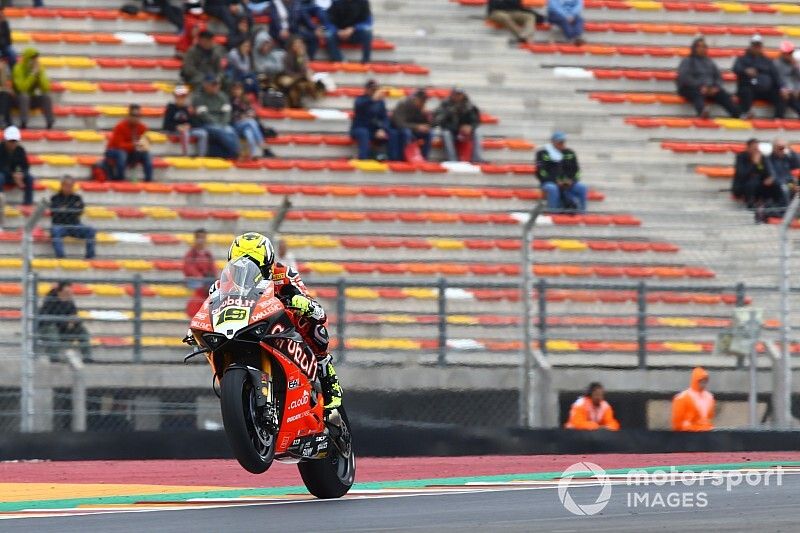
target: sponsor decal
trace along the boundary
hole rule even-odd
[[[220,313],[214,326],[218,326],[226,322],[233,321],[246,321],[250,310],[248,309],[236,307],[227,307]]]
[[[297,438],[292,441],[292,446],[295,446],[300,444],[301,440],[300,438]]]
[[[323,443],[319,443],[317,447],[317,452],[319,452],[327,449],[328,445],[328,442],[321,442]]]
[[[234,298],[229,295],[225,300],[221,301],[219,305],[219,309],[221,309],[232,306],[241,307],[245,307],[249,308],[255,305],[257,301],[253,300],[239,297]]]
[[[274,275],[273,273],[272,280],[275,281],[282,280],[286,277],[285,273],[275,273]]]
[[[327,440],[327,436],[325,435],[321,435],[316,437],[316,442],[323,442]]]
[[[300,398],[291,402],[289,405],[289,409],[294,409],[310,404],[310,396],[308,391],[304,391],[303,396]]]
[[[286,420],[287,424],[295,421],[305,416],[311,412],[307,409],[306,411],[288,418]]]
[[[305,457],[310,457],[312,454],[312,448],[308,447],[302,449],[302,456]]]
[[[290,390],[297,388],[300,384],[300,380],[298,379],[293,379],[289,381],[287,386],[289,390]]]

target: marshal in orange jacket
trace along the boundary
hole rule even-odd
[[[715,400],[713,395],[705,389],[708,378],[708,372],[699,366],[692,370],[690,387],[674,396],[672,406],[672,430],[677,431],[708,431],[714,429],[713,420],[715,413]]]
[[[620,427],[619,422],[615,419],[613,409],[607,401],[601,400],[599,405],[595,406],[590,396],[580,396],[573,404],[570,410],[569,418],[565,425],[566,429],[587,430],[593,430],[604,429],[613,431],[617,431]]]

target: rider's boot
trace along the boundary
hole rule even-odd
[[[324,354],[326,355],[318,360],[320,371],[320,382],[322,386],[322,390],[325,410],[330,411],[341,406],[342,402],[342,389],[335,371],[330,354]]]

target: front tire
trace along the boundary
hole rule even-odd
[[[254,474],[259,474],[264,472],[271,466],[275,451],[275,437],[266,430],[259,421],[258,411],[255,404],[255,394],[249,378],[249,373],[243,368],[231,368],[225,372],[221,385],[221,408],[223,423],[229,443],[237,460],[244,469]]]
[[[349,422],[343,407],[340,407],[342,436],[338,438],[331,437],[330,451],[327,457],[320,459],[302,461],[297,465],[304,483],[311,494],[321,499],[329,499],[342,497],[349,491],[354,482],[356,467]]]

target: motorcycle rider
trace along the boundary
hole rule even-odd
[[[269,239],[263,235],[255,232],[249,232],[235,237],[229,249],[228,262],[245,256],[252,260],[259,268],[265,280],[271,279],[275,287],[275,294],[285,306],[295,308],[302,317],[298,326],[299,331],[316,356],[320,370],[320,381],[323,389],[324,407],[328,411],[338,408],[342,402],[342,391],[328,350],[329,338],[326,326],[327,317],[321,305],[312,299],[298,272],[293,268],[276,261],[274,248]],[[209,289],[209,294],[213,294],[218,288],[219,280]]]

